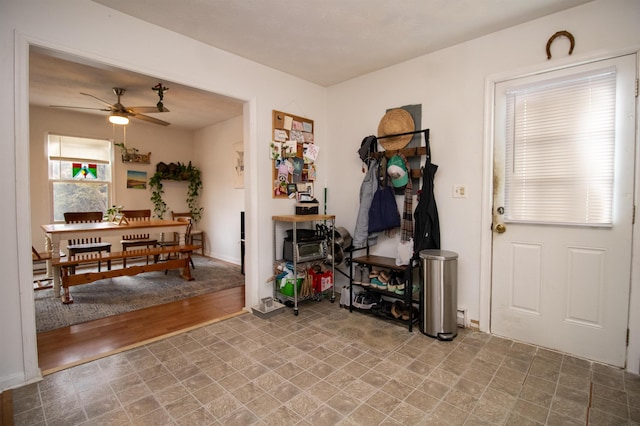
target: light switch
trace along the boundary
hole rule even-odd
[[[463,184],[454,184],[453,187],[453,195],[452,193],[453,198],[466,198],[466,186]]]

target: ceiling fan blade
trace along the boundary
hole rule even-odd
[[[91,97],[97,100],[110,108],[110,110],[113,109],[113,104],[112,104],[97,97],[91,94],[80,92],[83,95]]]
[[[163,106],[161,110],[157,108],[159,107],[153,106],[141,106],[137,107],[128,107],[127,109],[135,113],[154,113],[169,112],[171,111],[167,108]]]
[[[108,112],[113,110],[111,109],[102,108],[82,107],[73,106],[53,105],[49,105],[49,107],[58,108],[78,109],[83,109],[100,111],[104,111]]]
[[[135,113],[131,113],[132,116],[138,119],[149,122],[155,124],[166,126],[171,125],[168,122],[161,120],[142,114]]]

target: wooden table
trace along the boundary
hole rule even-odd
[[[74,223],[68,224],[64,223],[41,225],[41,227],[47,236],[47,251],[51,253],[51,260],[47,260],[47,270],[52,272],[54,283],[54,297],[60,297],[60,266],[52,266],[52,261],[59,259],[60,247],[60,241],[65,240],[82,238],[120,236],[128,234],[145,233],[169,233],[178,232],[180,244],[185,245],[185,234],[188,223],[183,221],[163,220],[149,220],[147,221],[132,221],[128,223],[119,224],[112,222],[88,223]]]

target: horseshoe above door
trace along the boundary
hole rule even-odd
[[[548,43],[547,41],[546,48],[547,58],[551,60],[551,50],[550,52],[551,45],[555,39],[561,36],[564,36],[570,39],[570,44],[569,55],[571,55],[575,46],[575,39],[573,35],[569,32],[565,30],[557,32],[549,38]]]

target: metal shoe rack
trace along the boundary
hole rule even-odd
[[[407,280],[404,284],[404,294],[399,294],[392,292],[371,288],[366,288],[366,291],[379,294],[384,297],[394,300],[401,300],[405,306],[409,307],[410,312],[408,321],[400,318],[394,318],[385,314],[378,309],[361,309],[354,307],[352,302],[349,306],[349,312],[356,311],[372,315],[389,320],[405,324],[411,333],[413,329],[413,325],[419,322],[419,315],[413,316],[413,305],[418,304],[421,313],[421,296],[417,300],[413,299],[413,260],[409,265],[403,266],[396,266],[394,258],[387,257],[369,254],[369,247],[364,247],[353,252],[366,249],[366,255],[350,258],[350,274],[349,297],[353,302],[353,286],[359,284],[354,279],[354,264],[370,270],[374,267],[384,270],[396,272],[407,276]]]

